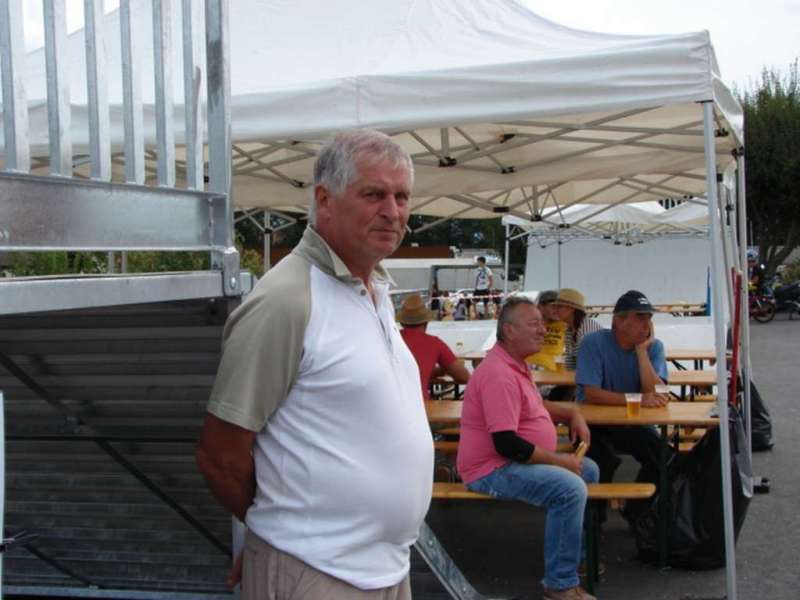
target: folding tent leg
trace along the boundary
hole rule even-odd
[[[427,524],[423,522],[418,539],[414,547],[449,594],[455,600],[493,600],[481,594],[473,587],[452,560]]]
[[[733,519],[732,480],[730,453],[730,433],[728,417],[726,346],[725,318],[722,291],[725,281],[721,279],[718,266],[721,260],[720,251],[724,242],[721,238],[723,229],[718,211],[713,102],[702,102],[704,131],[704,147],[706,174],[706,191],[709,214],[709,223],[712,261],[711,270],[713,305],[712,313],[714,325],[717,360],[718,400],[720,427],[720,439],[726,560],[726,584],[727,600],[737,600],[735,553],[735,539]]]

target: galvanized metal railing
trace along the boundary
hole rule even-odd
[[[226,295],[241,294],[238,254],[234,247],[231,184],[230,88],[227,0],[181,0],[152,0],[155,148],[145,148],[144,108],[137,45],[138,2],[121,0],[119,10],[120,65],[107,64],[104,49],[117,33],[104,30],[103,0],[84,0],[88,141],[87,156],[74,155],[72,138],[68,40],[66,33],[65,0],[43,0],[49,146],[49,176],[32,173],[46,158],[30,155],[28,99],[26,95],[22,0],[0,0],[0,51],[2,72],[3,152],[5,164],[0,173],[0,251],[75,250],[209,250],[212,254],[212,267],[222,272],[222,292]],[[173,21],[180,16],[182,21],[184,103],[185,177],[183,189],[177,189],[173,80],[179,67],[173,64]],[[123,142],[121,155],[112,155],[107,73],[114,68],[121,68]],[[202,106],[206,100],[209,167],[205,175]],[[146,185],[147,156],[155,157],[155,185]],[[114,175],[114,165],[124,163],[124,174]],[[75,170],[88,164],[88,180]],[[206,46],[205,66],[201,60],[203,41]],[[205,32],[201,24],[205,9]]]

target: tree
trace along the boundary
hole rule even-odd
[[[745,123],[746,188],[748,216],[754,229],[754,243],[758,244],[761,263],[765,263],[767,275],[770,276],[792,251],[800,245],[800,82],[798,78],[798,64],[796,60],[785,76],[773,70],[764,70],[760,81],[753,90],[745,93],[741,99],[744,111]]]

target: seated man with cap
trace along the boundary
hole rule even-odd
[[[615,304],[611,330],[606,329],[584,336],[578,352],[576,379],[578,401],[592,404],[625,405],[625,393],[642,393],[642,407],[664,406],[668,400],[667,396],[656,393],[655,386],[663,384],[668,377],[663,343],[654,337],[652,317],[655,310],[645,295],[638,291],[630,290],[621,296]],[[610,482],[621,461],[616,452],[630,453],[642,465],[636,480],[657,483],[660,443],[658,433],[651,427],[609,426],[591,426],[592,444],[587,454],[600,466],[600,482]]]
[[[456,384],[466,384],[470,375],[468,370],[457,358],[444,341],[437,337],[426,333],[427,324],[434,316],[432,311],[427,310],[423,301],[419,294],[412,294],[406,297],[396,319],[404,326],[400,333],[415,359],[419,368],[423,397],[427,400],[430,396],[429,391],[430,381],[433,376],[445,373],[451,376]]]

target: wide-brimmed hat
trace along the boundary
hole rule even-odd
[[[423,300],[419,294],[411,294],[405,298],[397,315],[397,321],[404,325],[419,325],[428,322],[435,318],[435,313],[427,309]]]
[[[586,313],[585,297],[578,290],[570,288],[563,288],[558,290],[558,295],[554,303],[558,305],[567,306]]]
[[[627,312],[646,313],[652,313],[656,312],[654,307],[643,293],[636,290],[629,290],[618,299],[613,311],[616,314]]]

